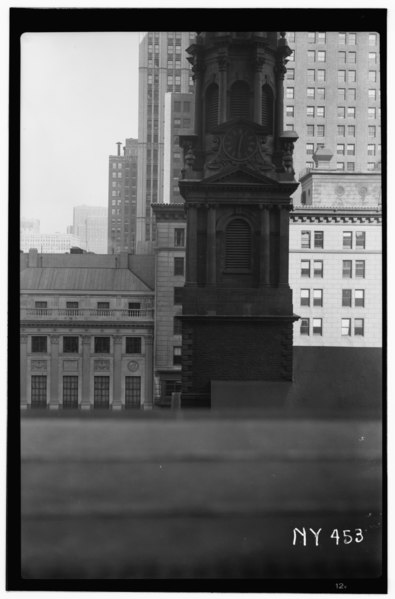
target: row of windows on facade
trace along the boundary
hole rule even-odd
[[[95,315],[102,316],[108,316],[110,313],[110,302],[106,301],[100,301],[96,303],[96,308],[94,309]],[[79,315],[80,306],[78,301],[65,301],[65,311],[67,316]],[[35,301],[35,310],[38,315],[48,315],[50,309],[47,301]],[[129,316],[137,315],[141,309],[141,302],[128,302],[128,306],[127,311]]]
[[[322,50],[307,50],[307,54],[308,62],[326,62],[326,51]],[[338,63],[343,64],[345,63],[356,64],[357,56],[356,52],[352,52],[338,51]],[[368,52],[368,59],[370,63],[375,64],[377,61],[377,52]],[[295,62],[296,58],[296,53],[294,49],[288,60],[291,62]]]
[[[79,377],[75,375],[64,375],[62,382],[62,408],[70,408],[77,409],[79,405]],[[101,375],[99,376],[94,376],[93,397],[94,403],[93,408],[110,408],[110,376]],[[31,408],[47,408],[47,375],[31,375]],[[141,404],[141,377],[137,376],[125,376],[125,385],[124,408],[139,408]]]
[[[346,137],[346,133],[348,137],[355,137],[356,133],[356,125],[337,125],[337,137]],[[325,137],[325,125],[307,124],[307,136],[312,137],[316,136],[321,137]],[[372,138],[381,137],[381,126],[369,125],[368,128],[368,137]],[[287,130],[293,130],[293,124],[287,124],[286,127]],[[377,151],[381,153],[381,146],[379,143],[377,146]],[[368,153],[371,146],[372,145],[368,145]]]
[[[307,69],[307,81],[310,83],[317,81],[318,82],[326,82],[326,69]],[[343,70],[338,70],[337,79],[338,83],[356,83],[356,70]],[[373,83],[378,81],[378,77],[377,70],[368,70],[368,82]],[[287,68],[287,80],[295,80],[295,69],[291,68]]]
[[[324,289],[300,289],[300,306],[310,307],[311,305],[315,307],[323,307],[324,303]],[[365,307],[365,289],[342,289],[341,300],[341,307],[353,307],[353,292],[354,294],[354,307]]]
[[[364,336],[365,324],[364,319],[360,318],[350,319],[352,318],[342,318],[341,321],[340,330],[341,336],[351,336],[353,331],[354,336]],[[301,318],[300,325],[300,335],[310,335],[310,330],[313,335],[323,336],[323,318]],[[310,319],[312,321],[312,325],[310,328]],[[331,326],[331,333],[333,332],[333,328]],[[352,327],[352,323],[354,323],[354,327]]]
[[[326,111],[324,106],[306,106],[306,116],[309,118],[325,118]],[[356,118],[356,106],[337,106],[337,118]],[[368,107],[367,111],[367,115],[368,119],[373,120],[377,118],[381,119],[381,111],[380,107]],[[291,105],[287,105],[285,113],[287,118],[293,118],[295,115],[295,106]]]
[[[44,335],[33,335],[31,338],[31,353],[48,353],[48,337]],[[79,336],[62,336],[62,345],[63,353],[79,353],[80,349],[80,340]],[[111,337],[107,336],[101,336],[97,337],[94,337],[94,353],[104,353],[108,354],[111,353]],[[141,354],[142,342],[140,337],[125,337],[124,352],[128,354]]]
[[[337,93],[339,101],[344,100],[355,101],[357,96],[356,97],[357,88],[338,88]],[[325,88],[306,87],[306,94],[307,98],[314,99],[325,99]],[[368,90],[368,100],[373,101],[380,100],[380,90],[373,88]],[[295,99],[295,87],[286,87],[286,99]]]
[[[357,34],[354,32],[338,32],[338,43],[342,45],[357,45]],[[322,44],[326,43],[326,32],[320,32],[309,31],[307,34],[307,39],[308,43],[315,43]],[[368,33],[368,43],[371,47],[377,45],[378,41],[378,37],[377,33]],[[295,42],[295,32],[287,32],[286,35],[288,42]]]
[[[360,249],[365,249],[366,245],[366,233],[362,231],[342,231],[342,249],[351,249],[354,247]],[[324,231],[301,231],[301,249],[320,248],[324,248]]]
[[[365,260],[342,260],[342,278],[352,278],[354,273],[355,278],[365,278],[366,269]],[[323,260],[301,260],[301,277],[310,277],[312,272],[315,278],[324,278],[324,264]]]

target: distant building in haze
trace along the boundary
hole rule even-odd
[[[78,247],[82,249],[86,249],[86,244],[78,236],[67,233],[40,234],[28,233],[21,233],[20,240],[20,249],[24,252],[29,252],[30,249],[35,249],[41,253],[64,253],[69,252],[72,247]]]
[[[20,224],[20,233],[22,234],[28,233],[39,234],[40,232],[40,220],[36,219],[21,217]]]
[[[97,206],[80,205],[73,208],[73,225],[72,229],[68,227],[67,231],[72,230],[73,234],[80,238],[86,250],[94,253],[103,254],[107,253],[107,207]]]

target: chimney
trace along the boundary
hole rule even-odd
[[[28,266],[33,268],[37,268],[38,266],[38,250],[35,248],[31,248],[30,247],[29,252]]]
[[[313,159],[315,162],[317,169],[326,170],[330,170],[330,162],[334,154],[327,148],[319,148],[313,155]]]
[[[121,154],[121,150],[120,150],[122,143],[123,142],[117,142],[116,144],[118,147],[117,151],[117,155],[120,156]]]

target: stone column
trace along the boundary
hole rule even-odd
[[[49,409],[58,409],[60,401],[59,392],[59,335],[54,335],[50,337],[51,350],[50,359],[50,375],[51,377],[50,382],[50,386]]]
[[[254,121],[261,124],[262,93],[262,66],[264,63],[264,58],[261,56],[257,56],[255,60],[254,86]]]
[[[286,69],[282,61],[278,61],[276,68],[276,112],[275,116],[276,128],[276,133],[277,143],[279,142],[279,138],[283,131],[283,123],[284,101],[284,80]],[[277,149],[280,150],[279,146]]]
[[[218,56],[219,76],[219,108],[218,123],[221,124],[227,120],[227,71],[228,59],[226,53],[222,53]]]
[[[186,281],[186,285],[197,285],[197,206],[193,205],[187,205],[187,248]]]
[[[91,337],[88,335],[84,335],[82,338],[82,388],[81,409],[91,409],[90,398],[91,393],[90,382],[90,371]]]
[[[280,206],[280,242],[279,277],[279,286],[289,286],[288,275],[289,251],[289,205]]]
[[[264,206],[264,205],[259,208],[261,208],[260,247],[260,285],[270,285],[270,206]]]
[[[27,349],[28,335],[22,334],[20,337],[20,406],[23,410],[27,408]]]
[[[113,364],[113,388],[112,409],[117,410],[122,409],[122,367],[122,336],[116,334],[113,338],[114,343]]]
[[[145,391],[143,405],[143,409],[152,409],[153,405],[153,339],[152,335],[147,335],[145,338]]]
[[[193,77],[195,85],[195,132],[199,137],[199,139],[202,134],[202,108],[203,104],[202,97],[202,79],[204,71],[204,67],[200,58],[201,57],[197,57],[195,64],[193,67]]]
[[[208,205],[207,210],[207,285],[215,285],[216,281],[216,205]]]

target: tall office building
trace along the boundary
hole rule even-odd
[[[139,181],[137,201],[137,239],[141,251],[149,249],[150,245],[142,242],[151,242],[155,236],[155,229],[152,217],[151,203],[163,203],[164,183],[164,132],[165,110],[165,93],[170,92],[180,92],[184,93],[193,92],[194,88],[190,66],[185,50],[195,38],[195,32],[148,32],[141,41],[139,51],[139,123],[138,146],[138,173]]]
[[[340,171],[350,172],[379,170],[381,165],[380,89],[380,73],[379,34],[375,32],[318,32],[287,32],[288,43],[294,51],[287,65],[284,95],[284,124],[286,130],[296,130],[300,138],[295,146],[294,163],[297,178],[307,168],[314,168],[313,155],[319,148],[325,147],[334,153],[333,167]],[[296,205],[301,201],[301,185],[293,197]]]
[[[108,221],[108,253],[118,253],[124,251],[134,253],[135,249],[136,221],[137,183],[137,140],[132,138],[127,138],[121,155],[121,142],[117,142],[118,148],[117,155],[109,155]]]

